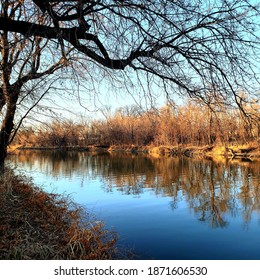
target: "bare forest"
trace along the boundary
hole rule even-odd
[[[29,147],[85,147],[91,145],[102,145],[106,146],[117,145],[157,146],[164,145],[196,145],[196,146],[221,144],[221,145],[232,144],[232,145],[243,144],[252,142],[257,143],[260,135],[259,108],[254,105],[247,109],[249,113],[247,117],[238,110],[230,107],[226,108],[217,108],[213,111],[207,106],[189,100],[183,105],[179,106],[172,104],[168,104],[158,109],[152,109],[148,111],[144,111],[135,105],[119,108],[113,113],[109,111],[105,114],[105,118],[93,120],[86,120],[79,122],[73,122],[72,120],[58,121],[54,121],[34,127],[28,127],[21,130],[14,144]]]

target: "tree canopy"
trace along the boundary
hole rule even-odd
[[[259,5],[250,0],[166,0],[135,1],[101,0],[90,1],[84,0],[22,0],[12,1],[0,0],[1,77],[0,92],[0,107],[3,121],[0,133],[1,161],[5,158],[5,151],[14,130],[14,119],[17,103],[29,96],[36,99],[35,105],[41,98],[36,90],[25,90],[26,85],[44,78],[62,69],[86,67],[93,64],[102,68],[139,74],[143,73],[147,83],[157,82],[169,97],[172,93],[183,94],[206,103],[210,106],[217,104],[235,104],[244,111],[243,103],[249,98],[256,101],[259,85],[258,75],[259,43]]]

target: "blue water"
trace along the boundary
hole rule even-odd
[[[85,207],[87,211],[94,214],[96,218],[104,221],[107,228],[116,231],[119,236],[118,246],[123,249],[124,245],[134,251],[139,259],[210,259],[260,259],[260,162],[253,162],[198,160],[183,158],[154,158],[142,155],[134,156],[130,154],[108,154],[94,155],[82,152],[56,153],[50,152],[24,151],[10,158],[12,164],[17,166],[19,170],[32,177],[35,184],[40,185],[45,191],[70,195],[74,201]]]

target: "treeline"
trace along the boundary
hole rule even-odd
[[[212,111],[208,106],[194,103],[190,101],[184,105],[180,106],[167,105],[157,110],[156,109],[145,111],[136,106],[128,106],[118,109],[113,113],[107,112],[105,119],[94,120],[77,123],[70,120],[60,122],[56,121],[37,127],[28,127],[20,131],[16,138],[16,144],[27,146],[39,146],[48,147],[102,145],[153,145],[157,146],[162,145],[178,145],[182,144],[203,145],[210,145],[218,143],[227,144],[241,144],[253,141],[259,141],[260,137],[260,114],[259,107],[255,107],[249,108],[247,116],[237,109],[225,108],[216,108]]]

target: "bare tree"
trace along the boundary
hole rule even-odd
[[[24,89],[40,79],[52,77],[56,72],[60,74],[67,69],[72,76],[76,71],[79,76],[94,75],[90,69],[95,66],[99,69],[108,69],[108,74],[114,77],[122,70],[129,76],[138,75],[137,83],[144,87],[144,77],[149,85],[153,82],[162,87],[167,95],[177,92],[206,102],[208,93],[215,99],[230,104],[234,103],[243,110],[238,90],[245,90],[249,96],[258,91],[257,67],[259,40],[255,31],[259,25],[259,6],[248,0],[201,1],[197,0],[188,1],[182,0],[121,1],[117,0],[95,0],[91,1],[81,0],[20,0],[14,1],[0,0],[0,11],[1,69],[0,102],[2,121],[0,136],[0,165],[3,166],[6,155],[6,150],[12,136],[17,103],[28,93]],[[38,92],[32,91],[32,98],[41,98]]]

